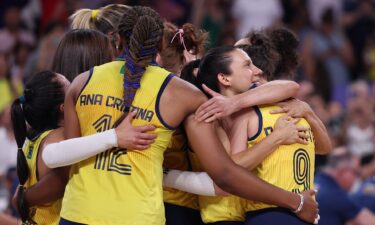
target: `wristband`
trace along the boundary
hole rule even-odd
[[[298,194],[298,195],[300,198],[300,203],[297,209],[291,211],[296,214],[300,212],[300,210],[301,212],[304,204],[304,196],[302,194]]]

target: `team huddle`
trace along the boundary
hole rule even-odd
[[[13,198],[13,203],[21,216],[22,224],[51,224],[70,225],[79,224],[102,225],[220,224],[283,225],[317,224],[319,220],[318,206],[315,200],[314,182],[315,154],[327,154],[331,147],[326,128],[307,103],[295,98],[300,85],[289,80],[296,70],[298,62],[297,51],[298,41],[291,31],[279,27],[251,32],[233,46],[216,47],[205,52],[204,48],[209,35],[191,24],[185,24],[180,28],[161,19],[157,12],[148,7],[113,4],[96,10],[80,9],[70,17],[72,30],[63,37],[55,55],[52,71],[44,71],[34,75],[26,84],[24,94],[13,102],[11,112],[14,132],[18,147],[17,168],[20,184]]]

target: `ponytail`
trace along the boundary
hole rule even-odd
[[[199,67],[201,60],[199,59],[192,61],[185,65],[182,70],[180,78],[196,86],[201,89],[201,87],[199,87],[197,77],[197,71],[195,71],[195,69],[199,69]]]
[[[29,208],[24,198],[24,192],[25,190],[24,185],[28,179],[30,173],[27,162],[26,158],[22,149],[27,134],[25,117],[22,109],[25,97],[21,96],[20,98],[16,99],[13,103],[11,107],[11,118],[13,126],[14,134],[18,148],[17,153],[17,174],[19,179],[20,185],[18,192],[17,205],[18,211],[23,222],[29,221],[33,225],[33,221],[30,219]]]
[[[24,185],[27,180],[29,176],[29,171],[26,159],[22,149],[27,134],[25,117],[23,112],[21,100],[20,99],[24,98],[22,95],[21,97],[15,100],[11,107],[11,118],[13,126],[14,134],[16,141],[18,149],[17,158],[17,174],[21,185]]]

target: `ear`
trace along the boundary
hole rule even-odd
[[[222,73],[219,73],[217,76],[219,83],[226,87],[231,86],[231,77],[226,75]]]
[[[59,105],[59,111],[60,113],[64,113],[64,103],[63,103]]]
[[[162,59],[159,53],[157,53],[156,58],[157,59],[155,59],[157,64],[160,65],[162,65]]]

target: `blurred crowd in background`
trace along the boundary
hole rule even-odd
[[[371,0],[197,0],[53,0],[1,0],[0,5],[0,180],[0,212],[8,209],[11,186],[16,178],[15,171],[17,146],[13,136],[9,113],[11,101],[22,94],[24,82],[33,74],[39,71],[51,69],[53,56],[62,37],[68,31],[69,23],[68,17],[79,8],[97,8],[112,3],[131,5],[147,5],[159,12],[162,18],[178,25],[190,22],[209,32],[209,42],[206,49],[223,45],[232,45],[250,31],[278,25],[285,26],[296,33],[299,38],[300,67],[294,79],[301,85],[299,98],[309,103],[313,109],[324,123],[329,131],[334,148],[343,146],[358,159],[359,165],[354,176],[350,188],[359,190],[366,194],[375,196],[375,181],[370,182],[375,174],[375,131],[374,127],[375,77],[375,1]],[[326,157],[317,157],[317,166],[325,166]],[[359,179],[365,182],[366,188],[360,185]]]

